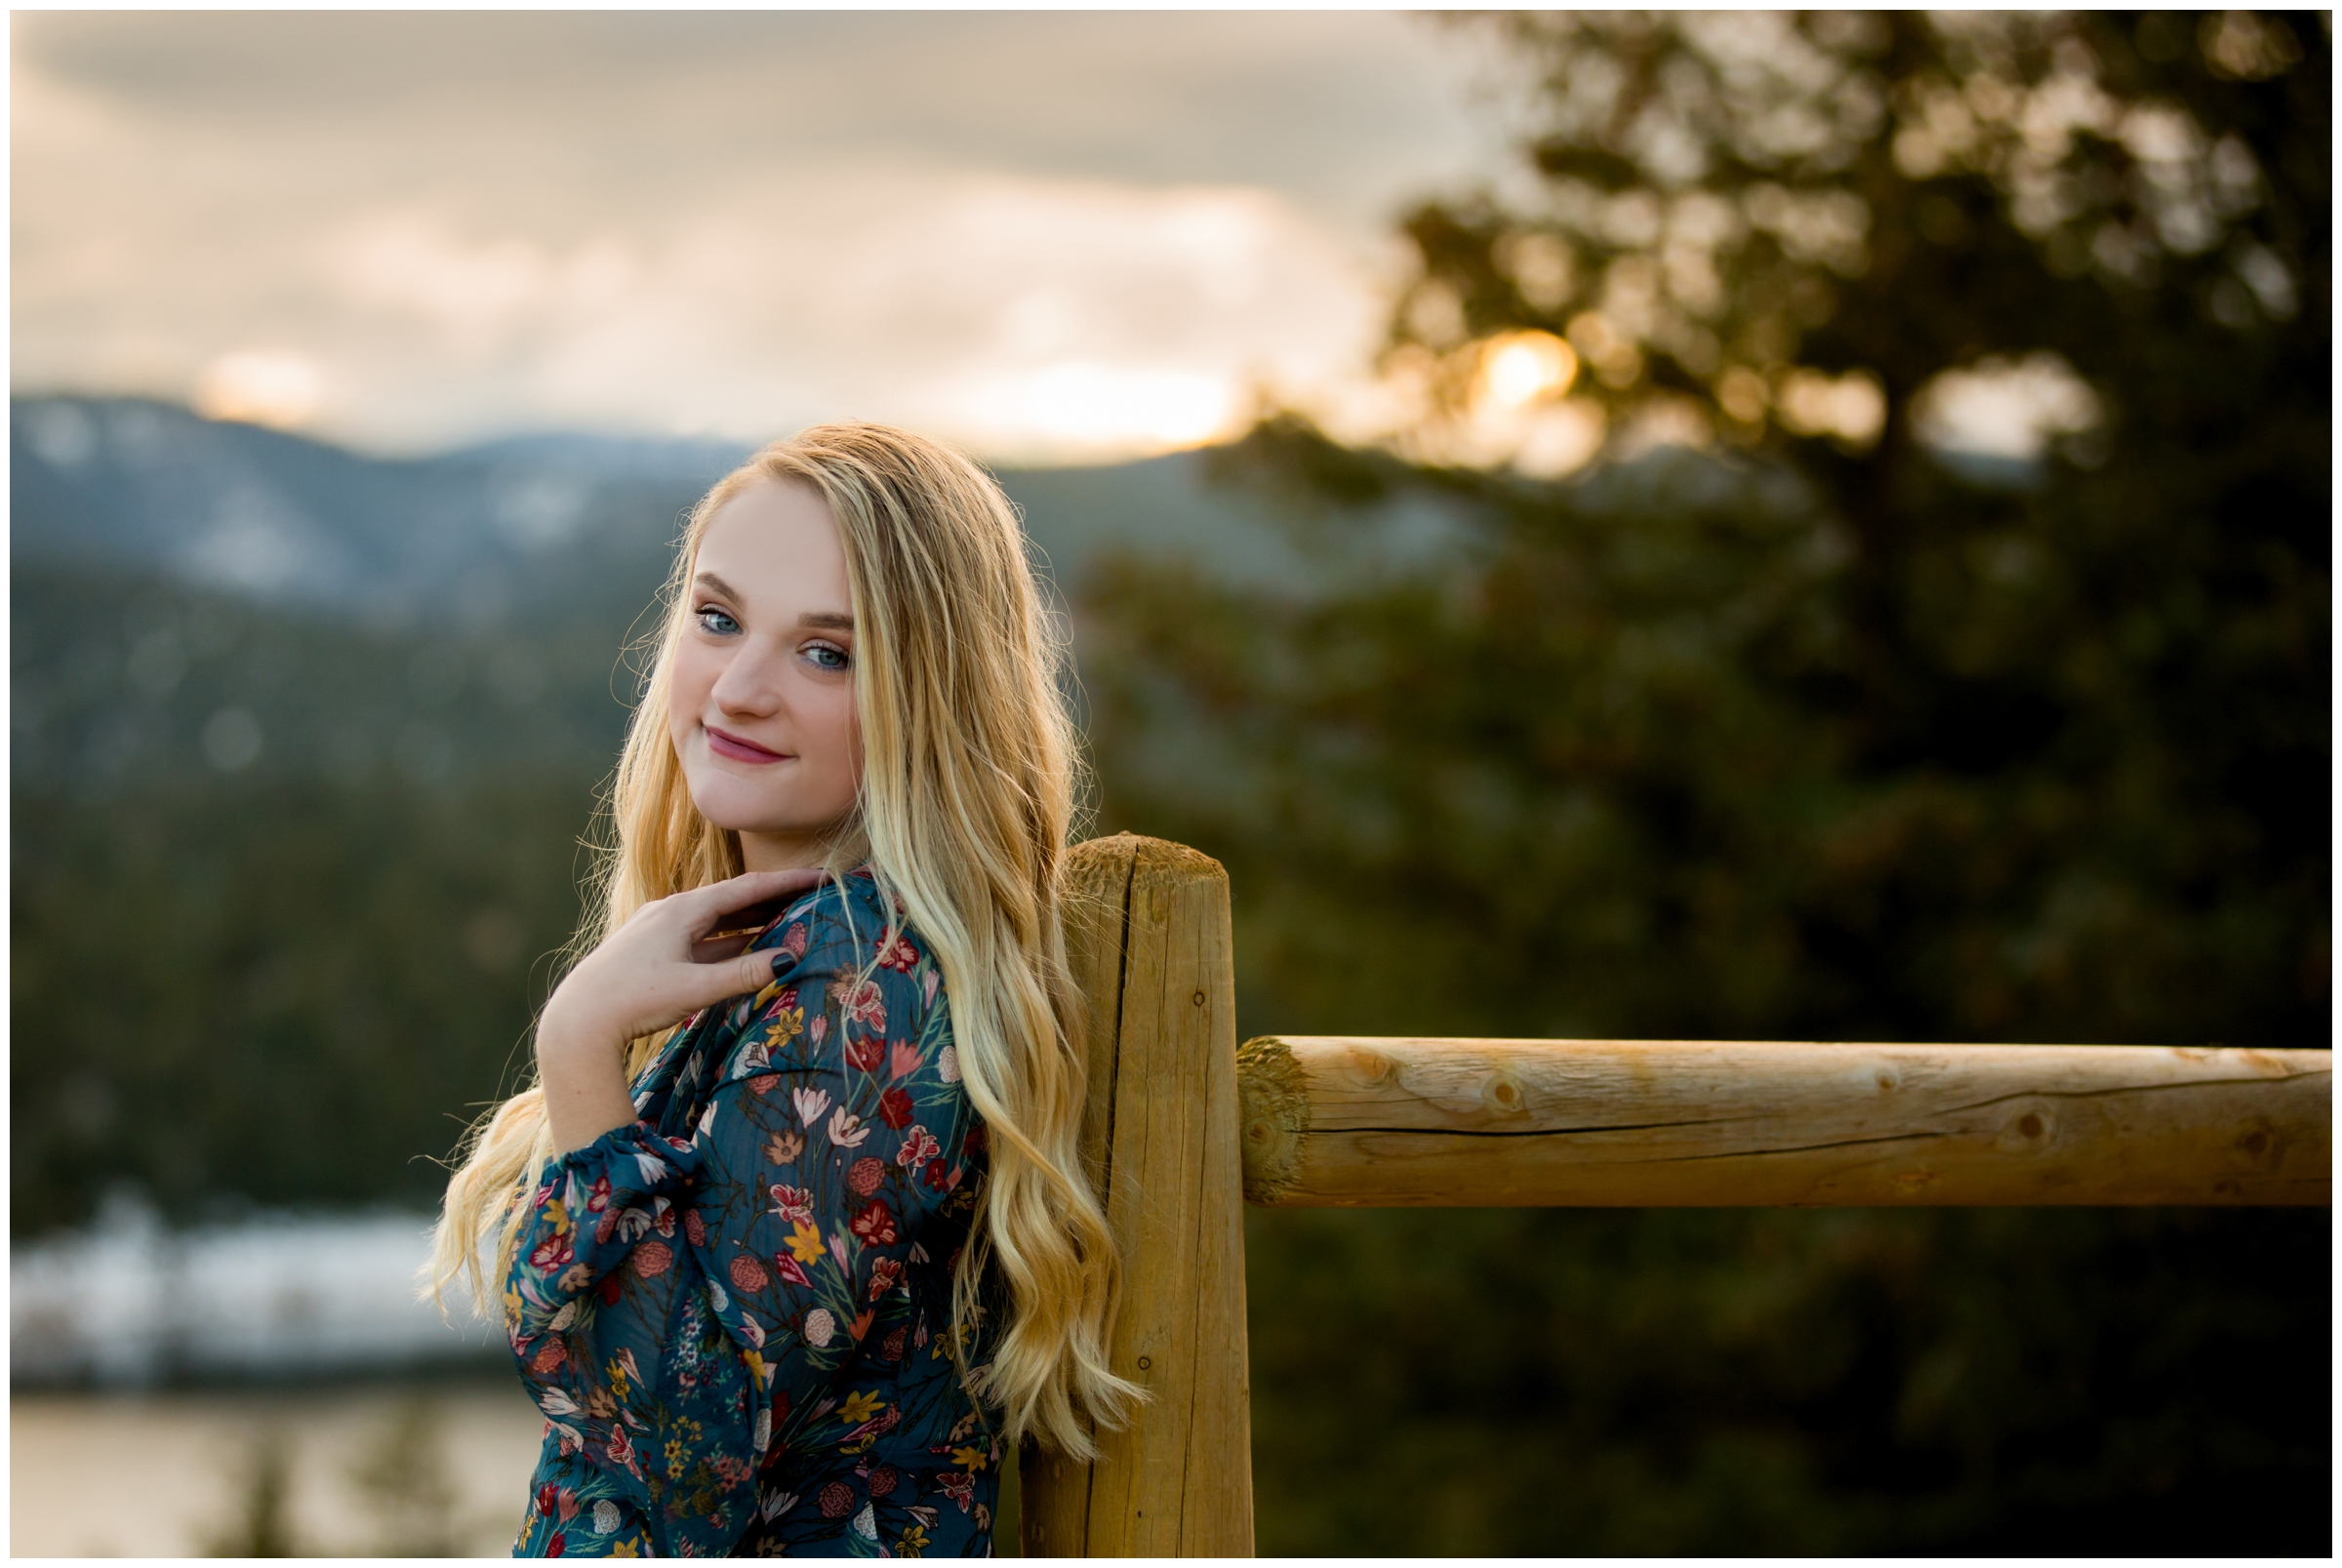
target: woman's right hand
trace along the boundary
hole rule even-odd
[[[571,971],[548,1000],[536,1031],[537,1058],[556,1151],[566,1152],[636,1118],[622,1061],[627,1042],[677,1023],[706,1006],[760,988],[773,978],[779,955],[762,950],[703,962],[693,949],[732,912],[766,900],[801,893],[819,884],[826,874],[815,867],[747,874],[647,904]]]

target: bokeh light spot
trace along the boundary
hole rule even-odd
[[[1566,392],[1577,375],[1578,357],[1566,341],[1546,332],[1521,331],[1492,339],[1483,350],[1480,374],[1482,394],[1502,408],[1518,408]]]
[[[201,732],[201,745],[207,759],[213,767],[223,773],[234,773],[249,767],[260,758],[263,747],[263,734],[257,717],[248,708],[238,705],[220,709],[209,718]]]

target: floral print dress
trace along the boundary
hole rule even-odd
[[[504,1313],[523,1380],[548,1423],[515,1555],[989,1555],[1001,1452],[961,1373],[985,1361],[997,1313],[980,1304],[954,1346],[949,1282],[969,1238],[986,1134],[964,1092],[937,964],[866,870],[801,899],[752,944],[782,956],[772,985],[686,1020],[636,1083],[637,1120],[548,1163],[533,1195],[505,1284]]]

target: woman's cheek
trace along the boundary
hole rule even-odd
[[[715,671],[690,643],[684,642],[676,651],[668,677],[668,703],[670,737],[680,753],[688,737],[696,728],[715,677]]]
[[[830,751],[836,762],[832,789],[838,795],[837,808],[840,812],[850,808],[859,785],[861,770],[861,750],[858,719],[850,686],[840,697],[830,715]]]

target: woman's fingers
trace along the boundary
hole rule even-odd
[[[671,1023],[699,1010],[741,995],[758,991],[775,978],[776,968],[791,961],[786,954],[761,949],[715,963],[695,964],[670,972],[672,989],[668,992]]]
[[[735,925],[743,923],[742,917],[756,917],[753,922],[761,925],[778,916],[787,901],[821,883],[828,874],[817,866],[765,872],[747,873],[681,896],[692,901],[687,910],[695,937],[720,924]],[[773,905],[769,912],[760,906]]]
[[[547,1011],[558,1005],[573,1034],[620,1041],[652,1032],[709,1005],[761,989],[773,977],[776,953],[745,949],[756,929],[775,920],[795,898],[824,881],[826,873],[813,867],[744,875],[649,904],[565,978]]]
[[[719,962],[733,958],[746,951],[754,938],[754,933],[747,931],[735,931],[698,939],[691,945],[690,960],[696,965]]]
[[[781,971],[794,960],[782,951],[761,950],[747,953],[728,962],[737,975],[737,984],[726,995],[759,990],[776,979]]]

